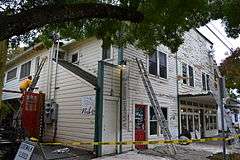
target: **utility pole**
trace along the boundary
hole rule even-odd
[[[224,120],[224,104],[223,100],[225,96],[225,82],[224,77],[220,77],[219,80],[220,96],[220,100],[221,116],[222,129],[223,145],[223,154],[224,160],[226,160],[226,148],[225,135],[225,131],[224,127],[225,129]]]

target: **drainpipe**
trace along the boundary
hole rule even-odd
[[[178,137],[180,137],[180,124],[181,126],[180,121],[180,114],[181,108],[180,110],[179,96],[179,81],[177,77],[178,77],[178,59],[177,52],[175,53],[176,63],[176,86],[177,100],[178,115]]]
[[[122,102],[122,97],[123,95],[122,96],[123,92],[122,94],[123,87],[122,89],[123,85],[122,87],[123,80],[122,82],[123,74],[123,73],[122,69],[124,68],[121,68],[120,73],[120,117],[119,115],[120,120],[120,124],[119,129],[120,130],[119,141],[122,142],[122,107],[123,109]],[[120,47],[118,49],[118,64],[123,65],[124,62],[123,57],[123,49],[124,48]],[[122,144],[120,144],[119,149],[119,153],[122,153]]]
[[[49,54],[49,61],[48,65],[49,63],[48,68],[48,76],[47,91],[47,100],[51,100],[51,94],[52,80],[52,62],[53,54],[55,50],[54,44],[53,44]]]
[[[53,96],[54,103],[57,103],[56,102],[57,86],[57,80],[58,66],[58,62],[59,46],[59,38],[57,39],[57,43],[56,58],[56,63],[55,76],[54,91],[54,98]],[[58,106],[59,105],[55,104],[55,111],[56,109],[55,113],[56,111],[55,115],[56,114],[54,129],[53,141],[55,141],[57,133],[57,129],[58,115]]]

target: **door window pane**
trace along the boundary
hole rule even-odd
[[[154,54],[149,57],[149,73],[154,75],[158,75],[157,70],[157,56],[156,51]]]
[[[136,108],[135,111],[135,129],[145,129],[145,117],[144,108]]]

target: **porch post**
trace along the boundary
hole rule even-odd
[[[100,62],[99,60],[98,65],[98,74],[97,78],[96,95],[96,102],[95,123],[95,130],[94,141],[97,142],[101,142],[102,140],[102,133],[103,113],[103,83],[104,69],[104,65],[101,60]],[[96,152],[97,157],[103,156],[102,155],[102,146],[100,145],[95,145],[94,148]]]

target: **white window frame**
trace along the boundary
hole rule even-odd
[[[6,77],[6,82],[9,82],[15,79],[17,79],[17,76],[18,68],[16,67],[12,69],[7,72]],[[16,73],[14,77],[9,79],[8,80],[8,75],[11,71],[15,70],[16,70]]]
[[[152,120],[150,120],[150,111],[151,105],[149,105],[148,108],[148,136],[151,137],[157,137],[163,135],[162,133],[161,135],[161,128],[159,123],[156,117],[156,120]],[[151,135],[150,132],[150,122],[155,122],[156,121],[157,123],[157,134],[155,134]],[[167,124],[169,128],[169,111],[168,107],[160,107],[162,108],[166,108],[167,112]]]
[[[183,83],[183,79],[181,80],[183,85],[185,85],[191,87],[195,87],[195,78],[194,67],[193,66],[188,64],[189,63],[183,62],[181,62],[181,67],[180,65],[181,71],[181,73],[180,71],[182,78],[184,78],[183,75],[183,64],[186,64],[187,73],[185,74],[187,74],[186,79],[186,83],[187,84]],[[189,66],[192,67],[193,71],[193,86],[190,85],[190,77],[189,70]]]
[[[74,53],[70,55],[70,59],[71,63],[75,64],[79,64],[80,60],[80,55],[79,51],[78,51],[74,52]],[[78,58],[77,56],[77,61],[76,62],[72,62],[72,56],[77,54]]]
[[[31,60],[27,62],[22,64],[20,68],[20,76],[19,76],[21,81],[21,79],[23,79],[28,76],[31,75],[32,61]],[[25,75],[22,77],[21,78],[22,66],[28,63],[30,63],[30,64],[29,74],[27,75]]]
[[[109,48],[110,50],[110,57],[109,58],[103,59],[103,47],[102,50],[102,60],[104,61],[108,61],[113,59],[113,46],[111,44]]]
[[[205,76],[205,90],[203,88],[203,81],[202,82],[202,90],[204,91],[211,91],[211,85],[210,87],[211,79],[210,74],[205,73],[207,72],[202,72],[201,76],[204,74]],[[209,76],[209,80],[208,82],[207,75]],[[203,80],[202,78],[202,77],[200,78]],[[208,87],[209,87],[209,88],[208,89]]]
[[[156,76],[161,79],[166,80],[168,79],[168,54],[157,49],[156,52],[157,50],[157,75],[151,74],[149,72],[149,63],[150,57],[151,56],[147,55],[147,70],[149,74],[150,75],[155,76],[156,78]],[[166,78],[160,76],[160,65],[159,67],[160,63],[160,53],[159,55],[160,52],[166,55]]]
[[[194,67],[190,65],[189,64],[187,68],[188,76],[188,83],[190,87],[195,87],[195,80]],[[189,66],[192,67],[193,73],[193,86],[190,85],[190,77],[189,70]]]

